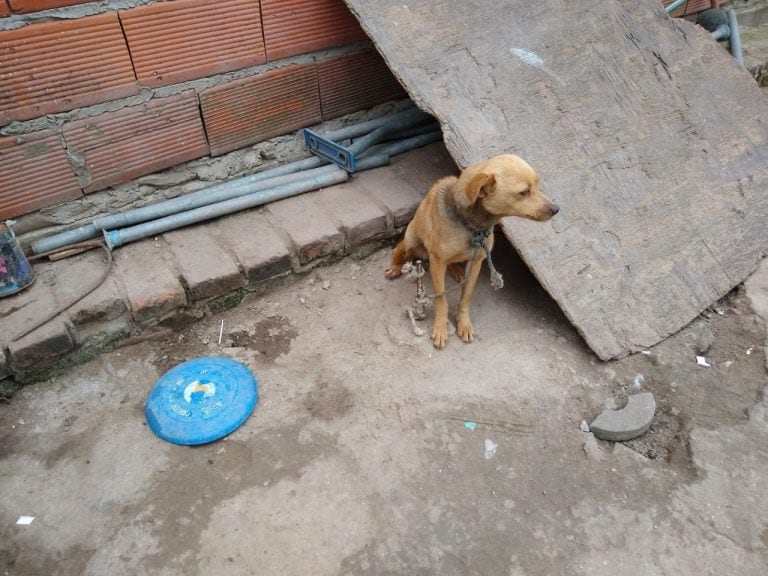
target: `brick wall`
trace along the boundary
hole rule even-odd
[[[183,0],[144,2],[135,8],[112,10],[107,2],[86,2],[75,0],[0,0],[0,32],[0,219],[9,218],[98,191],[142,175],[210,154],[217,155],[405,95],[342,0]]]

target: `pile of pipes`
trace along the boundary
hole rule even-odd
[[[251,175],[219,184],[176,198],[98,218],[86,225],[32,242],[33,253],[42,254],[61,249],[103,234],[108,248],[112,249],[140,239],[311,191],[341,183],[349,178],[349,170],[359,171],[387,165],[392,156],[441,140],[442,136],[439,126],[432,117],[416,108],[410,100],[398,103],[394,113],[324,134],[321,138],[346,153],[338,155],[347,162],[351,156],[355,160],[350,170],[349,163],[331,163],[328,156],[315,156],[286,164]],[[321,152],[310,147],[315,155]]]

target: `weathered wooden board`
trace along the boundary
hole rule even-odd
[[[768,251],[768,100],[728,53],[693,23],[668,19],[657,0],[559,0],[480,2],[461,0],[346,0],[400,81],[421,107],[437,116],[443,125],[447,147],[460,167],[504,151],[520,154],[539,171],[543,188],[561,207],[561,213],[545,225],[509,218],[502,227],[532,270],[597,354],[604,360],[648,347],[676,331],[745,278]]]

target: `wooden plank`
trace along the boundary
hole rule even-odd
[[[682,327],[744,279],[768,251],[768,103],[746,71],[738,67],[727,52],[694,24],[668,18],[657,0],[541,0],[535,3],[508,1],[485,3],[458,1],[346,0],[396,76],[422,108],[434,114],[442,122],[447,147],[460,167],[505,151],[520,154],[539,171],[543,190],[561,206],[561,213],[545,225],[514,219],[505,220],[502,228],[541,282],[601,359],[616,357],[651,346]]]

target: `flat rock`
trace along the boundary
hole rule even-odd
[[[700,26],[666,15],[656,0],[589,2],[539,1],[534,8],[527,2],[479,3],[458,0],[407,3],[384,0],[345,0],[392,70],[417,104],[440,120],[446,147],[460,168],[497,154],[512,152],[524,157],[539,172],[542,189],[560,206],[560,213],[547,224],[512,218],[503,220],[500,228],[599,358],[605,360],[648,348],[683,327],[750,274],[768,249],[768,102],[748,72]]]
[[[627,404],[622,410],[604,410],[590,425],[590,429],[596,438],[616,442],[630,440],[639,436],[648,430],[653,420],[656,406],[653,394],[648,392],[630,396]]]

